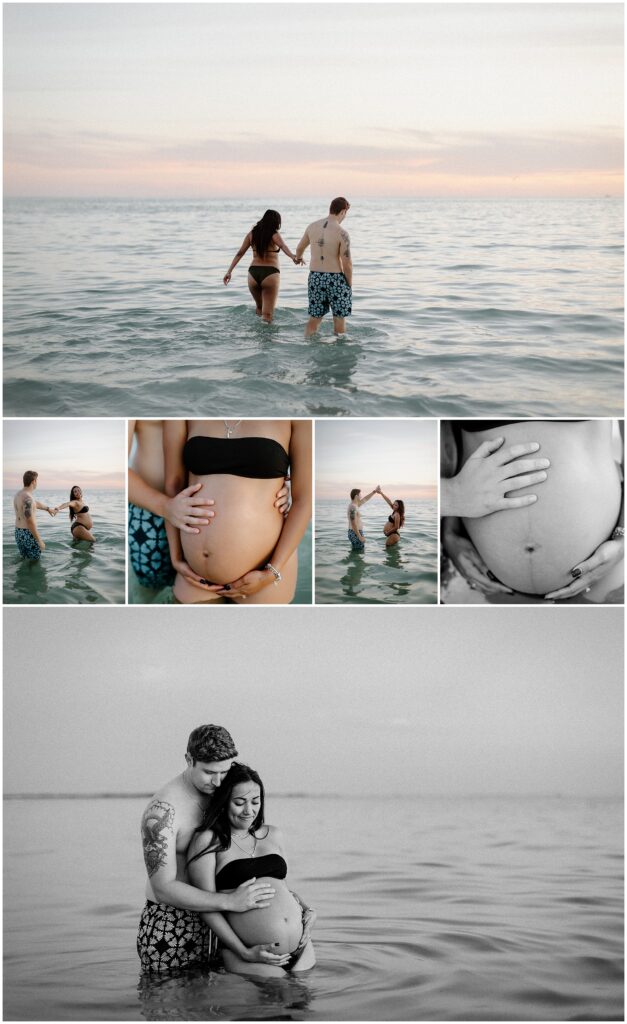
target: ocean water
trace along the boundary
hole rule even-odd
[[[37,512],[38,530],[47,547],[38,562],[27,561],[18,554],[14,539],[15,521],[13,506],[14,491],[4,491],[3,554],[3,603],[8,604],[123,604],[125,600],[125,503],[123,490],[108,490],[90,489],[86,494],[94,522],[95,543],[73,540],[70,531],[69,513],[65,510],[52,519],[46,512]],[[63,491],[37,490],[37,500],[54,507],[68,500],[69,490]]]
[[[163,416],[206,415],[209,407],[229,416],[326,415],[426,416],[455,415],[561,416],[621,415],[623,407],[623,210],[621,200],[354,200],[345,225],[351,236],[354,261],[354,310],[346,340],[334,340],[328,321],[316,340],[304,341],[307,271],[282,258],[280,306],[274,325],[266,328],[255,316],[246,285],[246,258],[227,289],[221,279],[247,231],[269,205],[281,210],[284,238],[294,249],[308,223],[325,212],[325,199],[281,201],[55,200],[6,200],[4,211],[4,406],[6,415],[102,415]]]
[[[362,507],[361,512],[366,544],[364,554],[352,550],[347,538],[348,525],[346,511],[349,499],[316,501],[315,572],[315,600],[317,604],[353,603],[432,604],[437,602],[438,547],[437,542],[437,506],[435,501],[406,501],[406,521],[401,530],[401,541],[386,549],[383,527],[389,513],[387,504],[373,500]]]
[[[4,1015],[12,1020],[623,1020],[622,800],[549,798],[307,798],[269,797],[267,819],[283,827],[290,849],[289,883],[319,914],[313,936],[318,963],[306,976],[260,982],[210,969],[142,981],[135,949],[136,926],[143,901],[144,876],[139,840],[139,821],[145,799],[11,800],[5,804],[4,833],[5,952]]]
[[[295,593],[291,604],[312,604],[312,528],[309,524],[298,548],[298,575]],[[128,598],[129,604],[173,604],[174,600],[171,586],[155,590],[141,586],[129,562],[128,573]]]

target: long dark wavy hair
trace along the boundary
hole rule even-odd
[[[81,491],[81,496],[82,494],[81,488],[77,485],[75,485],[71,488],[69,501],[77,500],[77,498],[74,494],[75,491]],[[70,521],[73,520],[76,514],[75,510],[70,506],[69,511],[69,515]]]
[[[210,830],[214,833],[211,843],[188,860],[188,865],[209,852],[225,851],[231,847],[231,828],[228,816],[228,810],[234,786],[244,782],[254,782],[259,786],[260,794],[259,812],[248,830],[251,835],[264,825],[264,812],[265,794],[263,784],[258,773],[248,766],[234,762],[207,808],[202,822],[194,832],[199,833]]]
[[[251,235],[253,248],[258,256],[263,257],[269,249],[273,235],[281,229],[281,216],[277,211],[269,209],[264,214],[260,221],[252,228]]]
[[[405,521],[405,507],[404,502],[400,499],[395,499],[395,503],[396,503],[398,507],[395,511],[397,511],[400,516],[399,528],[403,526]]]

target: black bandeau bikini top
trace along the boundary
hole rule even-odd
[[[85,513],[89,512],[89,506],[85,505],[75,513],[76,515]]]
[[[258,479],[268,479],[286,476],[289,468],[289,457],[282,445],[273,439],[264,437],[218,438],[196,434],[188,439],[183,450],[183,461],[187,470],[197,476],[220,474],[227,474]]]
[[[215,882],[217,891],[234,889],[244,882],[252,878],[269,877],[284,879],[287,874],[287,864],[282,856],[273,853],[255,858],[238,859],[230,861],[216,874]]]

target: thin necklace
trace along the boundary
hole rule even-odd
[[[247,850],[239,844],[231,832],[231,839],[239,849],[251,858],[254,858],[255,853],[258,840],[256,836],[253,836],[253,847],[252,852]]]
[[[226,432],[226,438],[230,439],[232,435],[239,425],[240,425],[243,420],[239,419],[231,426],[227,420],[223,420],[225,426]]]

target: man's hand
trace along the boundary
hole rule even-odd
[[[471,541],[454,531],[450,531],[443,535],[442,541],[445,551],[459,573],[468,583],[471,589],[477,589],[487,593],[500,593],[513,594],[512,590],[500,583],[491,575],[489,570]]]
[[[47,511],[50,516],[54,518],[56,516],[58,509],[57,511],[56,507],[52,509],[48,506]]]
[[[284,966],[289,962],[290,954],[282,954],[274,952],[272,944],[261,944],[248,948],[243,958],[247,962],[269,964],[275,966]],[[278,942],[273,946],[279,946]]]
[[[537,495],[533,494],[517,497],[505,497],[511,492],[546,481],[550,461],[545,458],[522,458],[537,451],[540,446],[535,442],[519,444],[503,448],[504,438],[500,437],[481,444],[464,465],[455,477],[441,479],[441,515],[479,518],[497,511],[525,507],[537,502]]]
[[[271,901],[274,897],[275,891],[271,886],[266,883],[257,883],[255,877],[241,884],[230,896],[231,906],[229,911],[236,912],[245,912],[252,909],[256,909],[269,906]]]
[[[186,488],[173,497],[167,499],[165,506],[165,518],[173,525],[183,532],[197,535],[200,531],[198,527],[202,525],[209,525],[215,513],[211,508],[215,503],[213,499],[203,499],[193,497],[204,484],[198,483]]]
[[[190,566],[182,559],[172,559],[172,565],[176,572],[192,583],[202,586],[205,590],[214,592],[222,590],[222,585],[209,583],[192,570]]]

